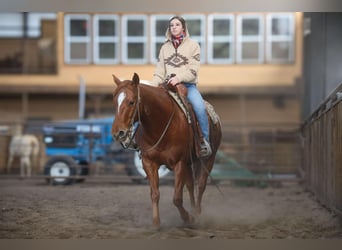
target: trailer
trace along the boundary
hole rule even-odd
[[[48,159],[44,165],[44,172],[47,182],[57,185],[66,185],[83,181],[91,174],[90,166],[99,163],[105,166],[109,169],[124,165],[125,171],[135,183],[145,183],[144,177],[146,177],[138,151],[123,149],[121,145],[113,140],[111,133],[111,127],[114,117],[108,117],[99,119],[89,119],[71,120],[44,124],[42,128],[43,136],[43,140],[45,147],[45,153]],[[170,175],[170,172],[166,166],[161,166],[159,171],[160,179]]]

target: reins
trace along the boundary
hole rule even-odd
[[[161,135],[155,144],[151,147],[145,150],[141,149],[140,148],[140,153],[142,154],[146,152],[150,151],[156,148],[160,143],[164,137],[167,131],[170,126],[172,121],[175,114],[175,110],[176,110],[174,102],[171,101],[172,105],[173,103],[173,108],[172,113]],[[134,115],[132,120],[134,121],[134,118],[137,111],[138,115],[138,127],[141,123],[140,109],[140,105],[139,105],[141,100],[140,95],[140,88],[138,84],[138,98],[137,107]],[[137,131],[137,128],[136,128],[134,133],[131,138],[131,143]],[[132,122],[132,127],[134,123],[135,122]]]

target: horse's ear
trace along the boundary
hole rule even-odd
[[[116,85],[120,85],[121,83],[120,79],[119,79],[113,74],[112,73],[114,83],[116,83]]]
[[[137,73],[134,73],[132,80],[132,83],[137,85],[141,82],[140,81],[139,77]]]

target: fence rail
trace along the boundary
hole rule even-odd
[[[242,166],[255,173],[266,174],[288,174],[299,175],[302,162],[302,154],[300,128],[299,124],[276,124],[257,123],[253,124],[244,125],[236,124],[223,124],[223,137],[220,149],[228,156],[233,159]]]
[[[333,92],[305,122],[302,128],[304,139],[304,177],[308,187],[323,204],[335,211],[342,216],[342,83]]]
[[[302,151],[299,124],[276,124],[257,123],[253,124],[222,124],[223,136],[219,154],[216,158],[219,168],[215,177],[221,179],[239,178],[241,179],[248,178],[262,179],[269,178],[280,179],[283,175],[287,180],[289,176],[298,177],[302,162]],[[7,156],[7,149],[11,134],[17,131],[21,131],[24,133],[34,133],[42,140],[42,135],[39,128],[43,125],[39,123],[29,124],[7,123],[9,124],[0,124],[1,129],[0,134],[0,154],[3,160],[0,160],[0,173],[5,173],[5,167]],[[107,167],[102,172],[106,174],[112,173],[111,168]],[[43,166],[39,166],[39,171],[34,171],[33,174],[41,174]],[[42,154],[42,159],[47,158]]]

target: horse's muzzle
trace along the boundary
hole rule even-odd
[[[126,130],[122,130],[122,129],[120,130],[116,133],[112,133],[112,136],[117,140],[121,141],[121,142],[126,140],[128,133],[128,131]]]
[[[112,135],[116,140],[120,142],[120,143],[124,148],[128,148],[131,144],[132,142],[132,138],[130,138],[130,131],[128,130],[119,130],[116,134],[112,134]]]

